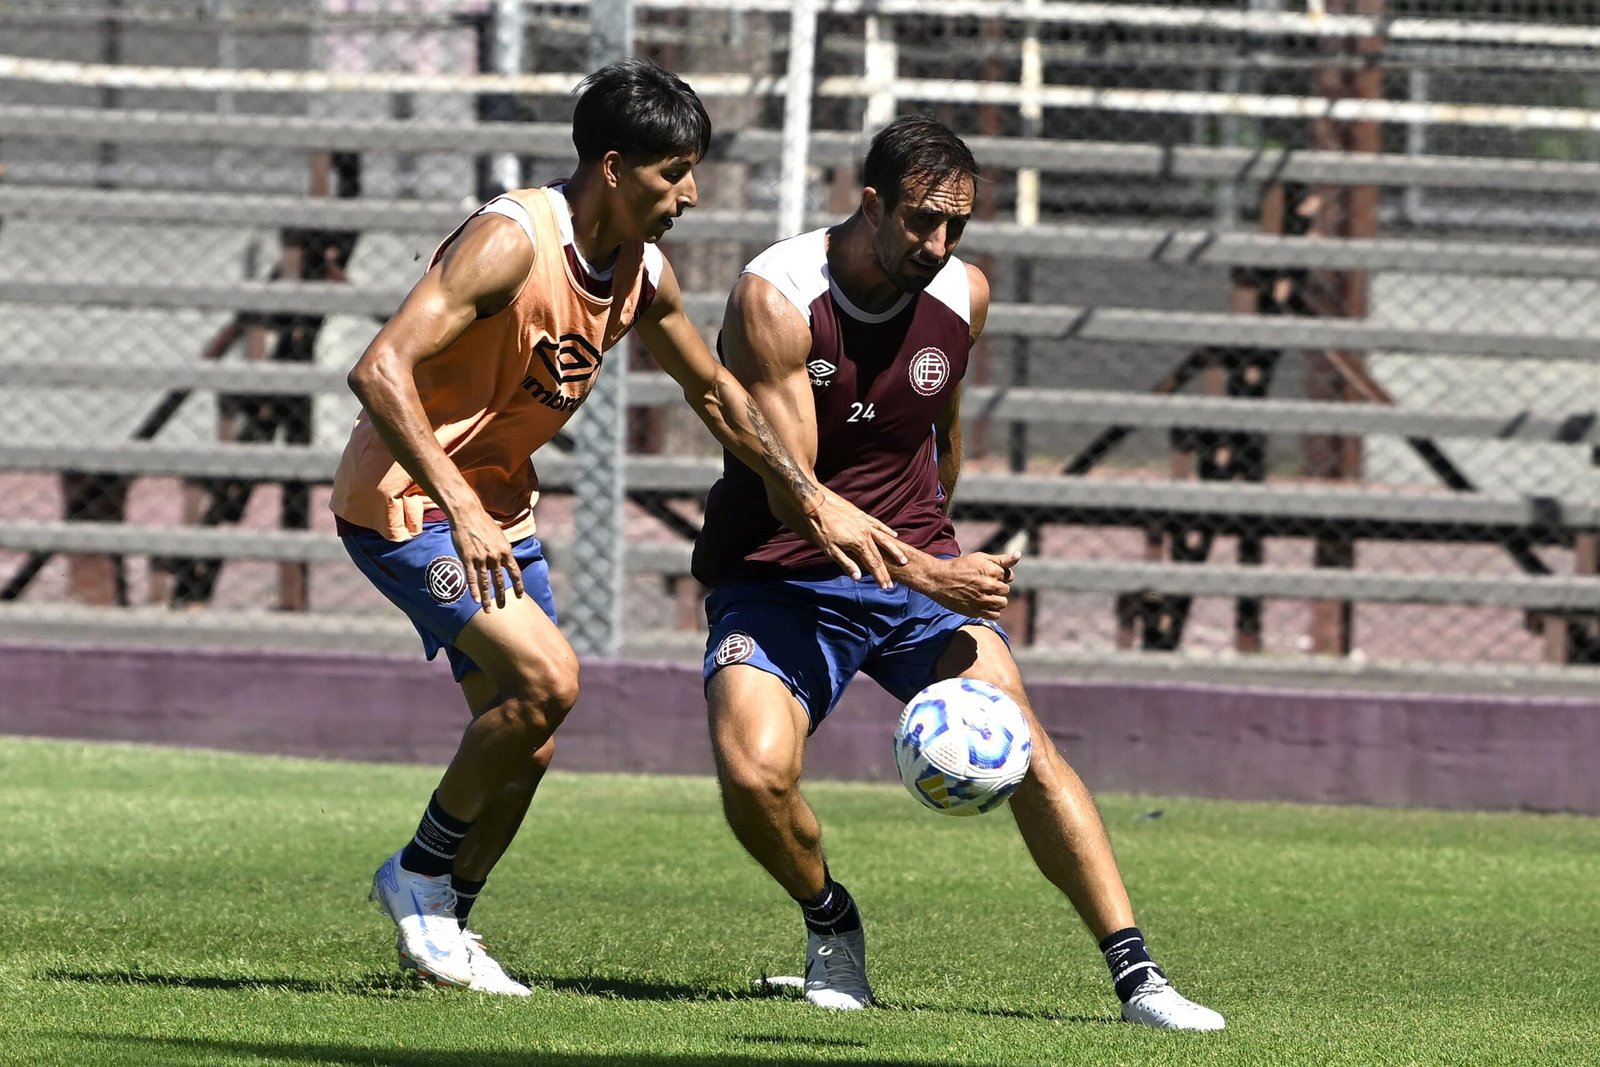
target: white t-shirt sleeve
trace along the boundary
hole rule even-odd
[[[519,201],[506,197],[499,197],[486,204],[480,210],[479,214],[497,214],[510,219],[518,224],[530,241],[536,245],[532,220],[526,209]]]

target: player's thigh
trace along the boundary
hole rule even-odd
[[[954,634],[936,664],[934,681],[958,677],[985,681],[1001,689],[1018,705],[1028,722],[1032,741],[1032,754],[1029,771],[1030,777],[1050,779],[1064,765],[1064,761],[1040,723],[1032,707],[1023,683],[1020,671],[1008,643],[989,626],[974,624],[963,627]]]
[[[958,677],[981,679],[999,687],[1022,706],[1027,702],[1020,671],[1006,641],[990,627],[976,623],[963,626],[953,632],[935,664],[933,682]]]
[[[714,677],[738,665],[771,675],[800,704],[808,718],[804,733],[814,732],[827,717],[866,656],[869,646],[868,634],[853,616],[858,606],[852,581],[798,579],[728,583],[715,589],[706,601],[709,631],[702,671],[708,694]]]
[[[498,696],[536,699],[570,707],[577,699],[579,671],[578,659],[569,642],[532,596],[508,597],[504,608],[475,612],[452,642],[486,678]],[[463,684],[470,673],[463,674]]]
[[[811,722],[804,707],[781,678],[765,670],[743,663],[720,668],[707,683],[708,716],[713,750],[720,779],[725,783],[754,789],[785,788],[797,781],[802,771],[805,742]]]

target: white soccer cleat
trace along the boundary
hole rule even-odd
[[[1123,1020],[1160,1029],[1192,1031],[1217,1031],[1225,1028],[1225,1019],[1220,1013],[1196,1003],[1181,995],[1163,975],[1152,972],[1122,1005],[1121,1012]]]
[[[859,929],[833,936],[809,933],[804,988],[804,998],[815,1006],[836,1010],[858,1010],[866,1008],[873,1003],[873,995],[867,977],[864,931]]]
[[[511,978],[486,950],[479,935],[469,929],[464,929],[463,936],[467,949],[472,980],[468,988],[476,992],[522,997],[531,996],[531,990],[525,985]]]
[[[442,984],[470,988],[474,979],[468,948],[454,914],[455,898],[449,876],[428,877],[402,869],[397,851],[374,874],[370,899],[391,917],[398,929],[397,947],[403,966],[412,967],[425,976]]]

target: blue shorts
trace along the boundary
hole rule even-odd
[[[705,601],[710,630],[703,670],[706,685],[721,668],[744,663],[780,678],[805,708],[813,732],[830,713],[857,672],[865,673],[902,702],[932,683],[935,666],[957,630],[973,624],[988,627],[1010,642],[1003,630],[991,621],[959,614],[900,584],[885,592],[869,576],[858,580],[836,572],[831,576],[728,582],[716,587]]]
[[[453,544],[451,527],[447,521],[426,522],[420,534],[405,542],[391,542],[373,530],[347,534],[341,538],[356,566],[392,602],[408,616],[419,633],[428,659],[433,660],[441,648],[445,648],[456,681],[479,667],[452,643],[481,606],[466,587],[466,573]],[[549,580],[549,572],[539,539],[530,535],[511,546],[522,574],[525,591],[554,623],[557,615]]]

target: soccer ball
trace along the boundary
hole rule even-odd
[[[979,680],[956,678],[935,683],[918,693],[906,704],[894,736],[894,757],[903,784],[922,803],[936,812],[964,816],[985,813],[1002,804],[1022,780],[1030,763],[1031,739],[1028,723],[1017,704],[996,686]]]

